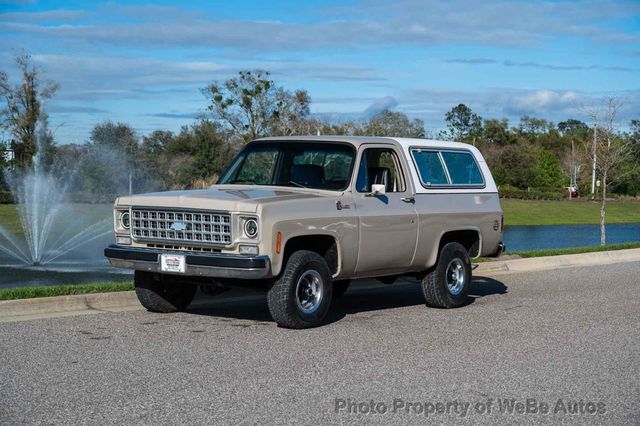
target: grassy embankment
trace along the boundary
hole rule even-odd
[[[73,295],[109,292],[129,291],[134,289],[132,282],[106,282],[102,283],[92,283],[76,285],[62,285],[35,287],[23,287],[0,289],[0,300],[29,299],[27,298],[47,297]]]
[[[550,225],[573,224],[599,224],[600,203],[596,201],[585,201],[579,200],[563,201],[524,200],[502,199],[501,204],[505,212],[505,226],[526,225]],[[623,223],[640,223],[640,203],[627,201],[613,201],[606,204],[606,223],[610,224]]]

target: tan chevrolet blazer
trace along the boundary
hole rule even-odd
[[[144,307],[154,312],[169,312],[187,309],[198,287],[207,293],[217,294],[232,286],[258,287],[267,291],[269,311],[278,325],[297,329],[321,324],[333,299],[345,293],[351,279],[374,277],[388,283],[400,276],[419,278],[427,305],[444,309],[464,305],[471,282],[471,257],[499,255],[505,247],[501,244],[503,220],[497,189],[484,158],[475,147],[460,143],[407,138],[318,136],[314,137],[271,137],[250,142],[236,157],[218,183],[207,189],[161,192],[117,198],[114,213],[116,244],[105,248],[105,255],[113,266],[134,269],[136,294]]]

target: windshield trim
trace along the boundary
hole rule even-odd
[[[305,189],[321,191],[339,192],[343,192],[349,188],[353,175],[357,153],[356,147],[352,143],[343,141],[322,140],[288,139],[272,139],[261,141],[254,141],[250,142],[240,151],[229,165],[218,181],[218,185],[241,185],[274,187],[295,188],[301,189],[294,185],[286,185],[281,183],[275,184],[260,184],[234,183],[226,181],[235,170],[237,168],[242,166],[246,159],[245,153],[256,146],[285,145],[290,144],[319,145],[337,145],[346,146],[350,148],[352,155],[352,159],[344,187],[338,189],[330,188],[316,188],[310,187]]]

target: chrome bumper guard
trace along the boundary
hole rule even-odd
[[[169,272],[161,271],[160,262],[160,254],[179,254],[185,256],[186,270],[184,274],[177,273],[172,275],[197,276],[219,278],[255,279],[269,278],[271,271],[270,262],[268,256],[244,256],[213,253],[201,254],[203,253],[169,251],[127,247],[115,245],[111,245],[104,249],[104,255],[114,267],[169,274]]]

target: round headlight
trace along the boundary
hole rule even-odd
[[[125,229],[129,229],[130,225],[130,214],[127,210],[120,215],[120,220],[121,226]]]
[[[256,237],[258,233],[258,224],[256,220],[254,219],[249,219],[245,221],[244,226],[244,231],[246,236],[250,238],[256,238]]]

